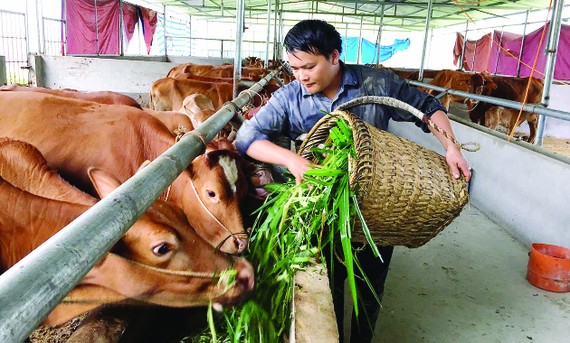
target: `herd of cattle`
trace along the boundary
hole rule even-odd
[[[429,83],[435,86],[467,92],[474,94],[495,97],[528,104],[541,104],[544,83],[543,79],[499,76],[492,75],[487,73],[475,73],[451,70],[443,70],[436,72]],[[519,116],[519,110],[509,108],[449,94],[444,94],[441,99],[442,104],[449,109],[450,102],[457,102],[466,104],[470,120],[477,124],[483,125],[494,130],[500,125],[504,127],[508,133],[526,121],[529,127],[529,135],[526,140],[530,143],[534,143],[538,121],[538,114],[522,111]],[[440,92],[431,90],[424,91],[436,95]],[[410,77],[408,74],[403,77]],[[418,75],[414,73],[412,77]]]
[[[52,89],[13,85],[0,87],[0,194],[3,205],[0,211],[0,274],[6,270],[121,184],[173,145],[181,134],[192,130],[233,98],[233,65],[208,66],[188,63],[172,68],[165,78],[157,80],[151,87],[149,108],[143,108],[132,98],[113,92],[81,92],[69,89]],[[270,177],[240,156],[231,143],[231,134],[226,133],[225,137],[209,144],[204,154],[197,157],[103,259],[74,289],[69,297],[77,299],[104,299],[109,302],[131,299],[171,307],[201,306],[213,301],[222,305],[234,305],[251,292],[254,285],[253,265],[238,255],[248,246],[248,236],[244,227],[245,203],[259,185],[269,181]],[[521,101],[528,80],[443,70],[434,77],[431,83],[438,86]],[[511,129],[527,119],[531,128],[530,142],[534,140],[537,115],[524,113],[517,123],[517,111],[480,102],[466,101],[472,121],[494,128],[499,124]],[[98,307],[100,303],[67,302],[59,305],[42,323],[52,326],[59,325],[80,314]],[[243,88],[268,74],[259,59],[250,59],[242,74]],[[540,103],[543,82],[532,78],[527,103]],[[272,81],[254,106],[260,106],[279,86]],[[450,101],[465,101],[455,96],[445,95],[441,101],[448,107]],[[236,278],[220,279],[220,271],[234,271]],[[294,78],[283,71],[279,77],[285,85]],[[185,270],[212,276],[199,277],[184,275]]]

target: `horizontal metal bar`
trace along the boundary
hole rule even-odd
[[[204,151],[201,141],[196,135],[187,134],[160,156],[39,247],[0,276],[0,342],[23,342],[52,310],[91,269],[191,162],[197,156]],[[214,137],[234,115],[234,105],[226,104],[196,130],[207,142],[211,141]],[[276,73],[272,72],[249,89],[258,93]],[[244,93],[232,101],[240,109],[251,101],[251,97]]]
[[[429,84],[411,80],[406,81],[412,85],[431,89],[442,92],[446,91],[450,94],[478,100],[497,105],[514,109],[521,109],[522,103],[515,101],[492,97],[474,94],[472,93],[460,91],[449,88],[434,86]],[[539,104],[525,104],[523,108],[524,111],[535,113],[546,116],[570,121],[570,113],[562,111],[547,108]]]

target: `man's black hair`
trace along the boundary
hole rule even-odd
[[[322,20],[311,19],[305,20],[299,22],[291,28],[285,37],[284,42],[284,46],[289,54],[295,51],[301,51],[317,55],[322,55],[328,58],[336,48],[340,54],[342,51],[342,45],[340,33],[336,30],[334,26]]]

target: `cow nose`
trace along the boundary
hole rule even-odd
[[[244,251],[247,246],[248,242],[248,239],[246,234],[244,237],[240,237],[239,235],[235,235],[234,238],[234,242],[236,246],[238,253],[240,253]]]

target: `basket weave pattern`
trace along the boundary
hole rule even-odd
[[[415,143],[378,129],[348,112],[335,111],[320,120],[308,134],[299,151],[300,155],[310,160],[314,158],[311,149],[325,142],[329,135],[330,129],[337,125],[335,116],[340,116],[347,121],[352,130],[357,156],[349,159],[350,186],[357,194],[360,208],[376,244],[381,245],[401,245],[409,247],[419,247],[434,237],[458,215],[469,199],[465,181],[461,179],[457,180],[453,178],[444,157]],[[352,232],[352,241],[365,243],[366,239],[357,220]]]

